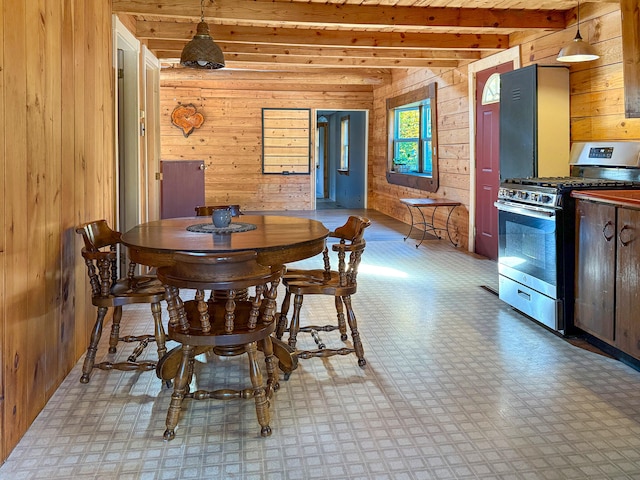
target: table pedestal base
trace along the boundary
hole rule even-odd
[[[173,381],[178,372],[182,356],[182,348],[178,347],[166,353],[157,364],[156,371],[156,375],[162,380],[167,383]],[[271,340],[273,345],[274,353],[279,362],[279,367],[285,375],[285,380],[288,379],[293,370],[297,368],[299,362],[294,350],[285,343],[272,336]],[[213,349],[209,346],[199,346],[195,348],[195,356],[205,353]]]

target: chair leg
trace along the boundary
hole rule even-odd
[[[283,299],[276,329],[275,336],[277,339],[281,339],[287,326],[287,316],[290,304],[290,292],[287,290]]]
[[[267,398],[271,398],[272,394],[279,389],[279,385],[276,374],[276,359],[274,352],[273,344],[270,337],[267,337],[260,341],[261,345],[261,349],[265,357],[265,362],[267,373]]]
[[[158,355],[158,359],[161,359],[165,355],[167,351],[166,344],[166,336],[164,328],[162,322],[162,312],[160,303],[153,303],[151,306],[152,315],[154,319],[154,335],[155,337]]]
[[[336,308],[338,325],[341,336],[341,341],[346,341],[348,337],[347,334],[345,317],[343,311],[343,305],[342,298],[336,295],[335,300],[335,306]]]
[[[261,430],[260,435],[265,438],[273,433],[269,424],[270,420],[269,404],[263,383],[262,374],[257,359],[257,343],[253,342],[246,345],[245,348],[249,361],[249,371],[254,394],[254,398],[256,406],[256,410],[258,421],[261,426]]]
[[[182,402],[186,394],[191,376],[190,374],[192,369],[191,365],[194,354],[194,347],[189,345],[182,345],[182,356],[181,361],[174,383],[174,391],[172,395],[166,418],[166,429],[164,433],[164,439],[168,441],[175,438],[175,429],[177,425],[181,408]]]
[[[303,301],[303,295],[294,295],[294,308],[289,328],[289,333],[288,344],[291,348],[295,349],[297,340],[297,335],[299,331],[300,327],[300,317],[301,309]]]
[[[117,345],[119,340],[120,326],[122,315],[122,306],[115,306],[114,310],[112,322],[111,332],[109,340],[109,353],[112,354],[116,353],[117,349]]]
[[[366,365],[366,361],[364,357],[364,350],[360,339],[360,335],[357,328],[357,323],[355,314],[352,307],[351,300],[350,296],[341,297],[343,301],[347,311],[347,316],[354,346],[355,352],[358,359],[358,365],[362,367]]]
[[[104,319],[108,310],[107,307],[99,307],[98,309],[97,318],[91,335],[90,342],[84,361],[82,370],[83,372],[80,381],[82,383],[88,383],[90,379],[90,375],[94,365],[99,341],[101,337]]]

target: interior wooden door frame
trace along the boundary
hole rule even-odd
[[[322,140],[322,168],[320,172],[317,168],[316,171],[316,175],[322,175],[323,191],[323,198],[329,198],[329,180],[328,176],[329,172],[329,167],[327,159],[328,139],[328,122],[317,122],[317,126],[316,128],[318,139],[318,147],[320,147],[320,129],[324,129]],[[319,149],[315,151],[320,156]],[[316,200],[317,198],[317,188],[316,190]],[[316,184],[317,186],[317,179]]]
[[[114,182],[115,192],[114,219],[115,229],[124,232],[141,222],[141,201],[140,152],[141,152],[139,123],[140,117],[140,42],[126,27],[117,16],[113,15],[112,31],[113,39],[114,82],[115,142],[115,161]],[[119,269],[125,269],[128,262],[126,255],[126,250],[119,250]],[[123,57],[122,72],[118,67],[118,50],[123,51]],[[119,119],[128,127],[122,131],[118,128]],[[120,111],[119,99],[122,93],[122,111]],[[122,139],[123,151],[120,151],[120,143]],[[127,191],[127,197],[123,198],[123,191]],[[123,81],[119,82],[121,74]]]
[[[513,62],[514,69],[518,69],[521,65],[520,52],[520,47],[516,46],[509,49],[473,63],[468,66],[469,110],[469,170],[470,174],[469,195],[469,230],[468,252],[475,252],[475,217],[476,207],[475,200],[476,190],[475,186],[476,180],[476,143],[475,139],[476,135],[476,107],[475,103],[476,93],[476,78],[477,72],[509,62]]]
[[[142,198],[146,205],[141,221],[160,220],[160,157],[161,153],[160,126],[160,72],[161,66],[159,61],[147,47],[143,45],[143,58],[144,68],[142,72],[143,80],[143,97],[144,105],[142,122],[144,135],[144,162],[145,174],[143,179],[145,194]]]

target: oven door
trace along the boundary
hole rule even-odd
[[[498,258],[500,272],[550,297],[557,298],[557,215],[555,209],[544,208],[504,201],[497,201],[499,229]]]
[[[558,239],[559,212],[554,209],[520,204],[499,199],[495,204],[498,209],[499,234],[498,243],[498,259],[500,278],[500,298],[535,319],[555,330],[563,329],[563,322],[560,310],[558,270],[558,248],[562,247]]]

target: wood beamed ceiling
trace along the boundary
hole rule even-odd
[[[213,37],[224,53],[226,66],[231,69],[290,71],[320,67],[333,69],[346,68],[379,71],[394,68],[427,67],[448,69],[510,47],[510,35],[559,31],[572,27],[576,22],[576,0],[374,0],[368,1],[354,0],[204,0],[204,16]],[[200,0],[112,0],[113,11],[134,28],[133,34],[148,46],[165,67],[179,67],[179,58],[183,47],[193,36],[201,15]],[[617,3],[617,0],[601,0],[580,3],[580,17],[583,22],[602,3]]]

